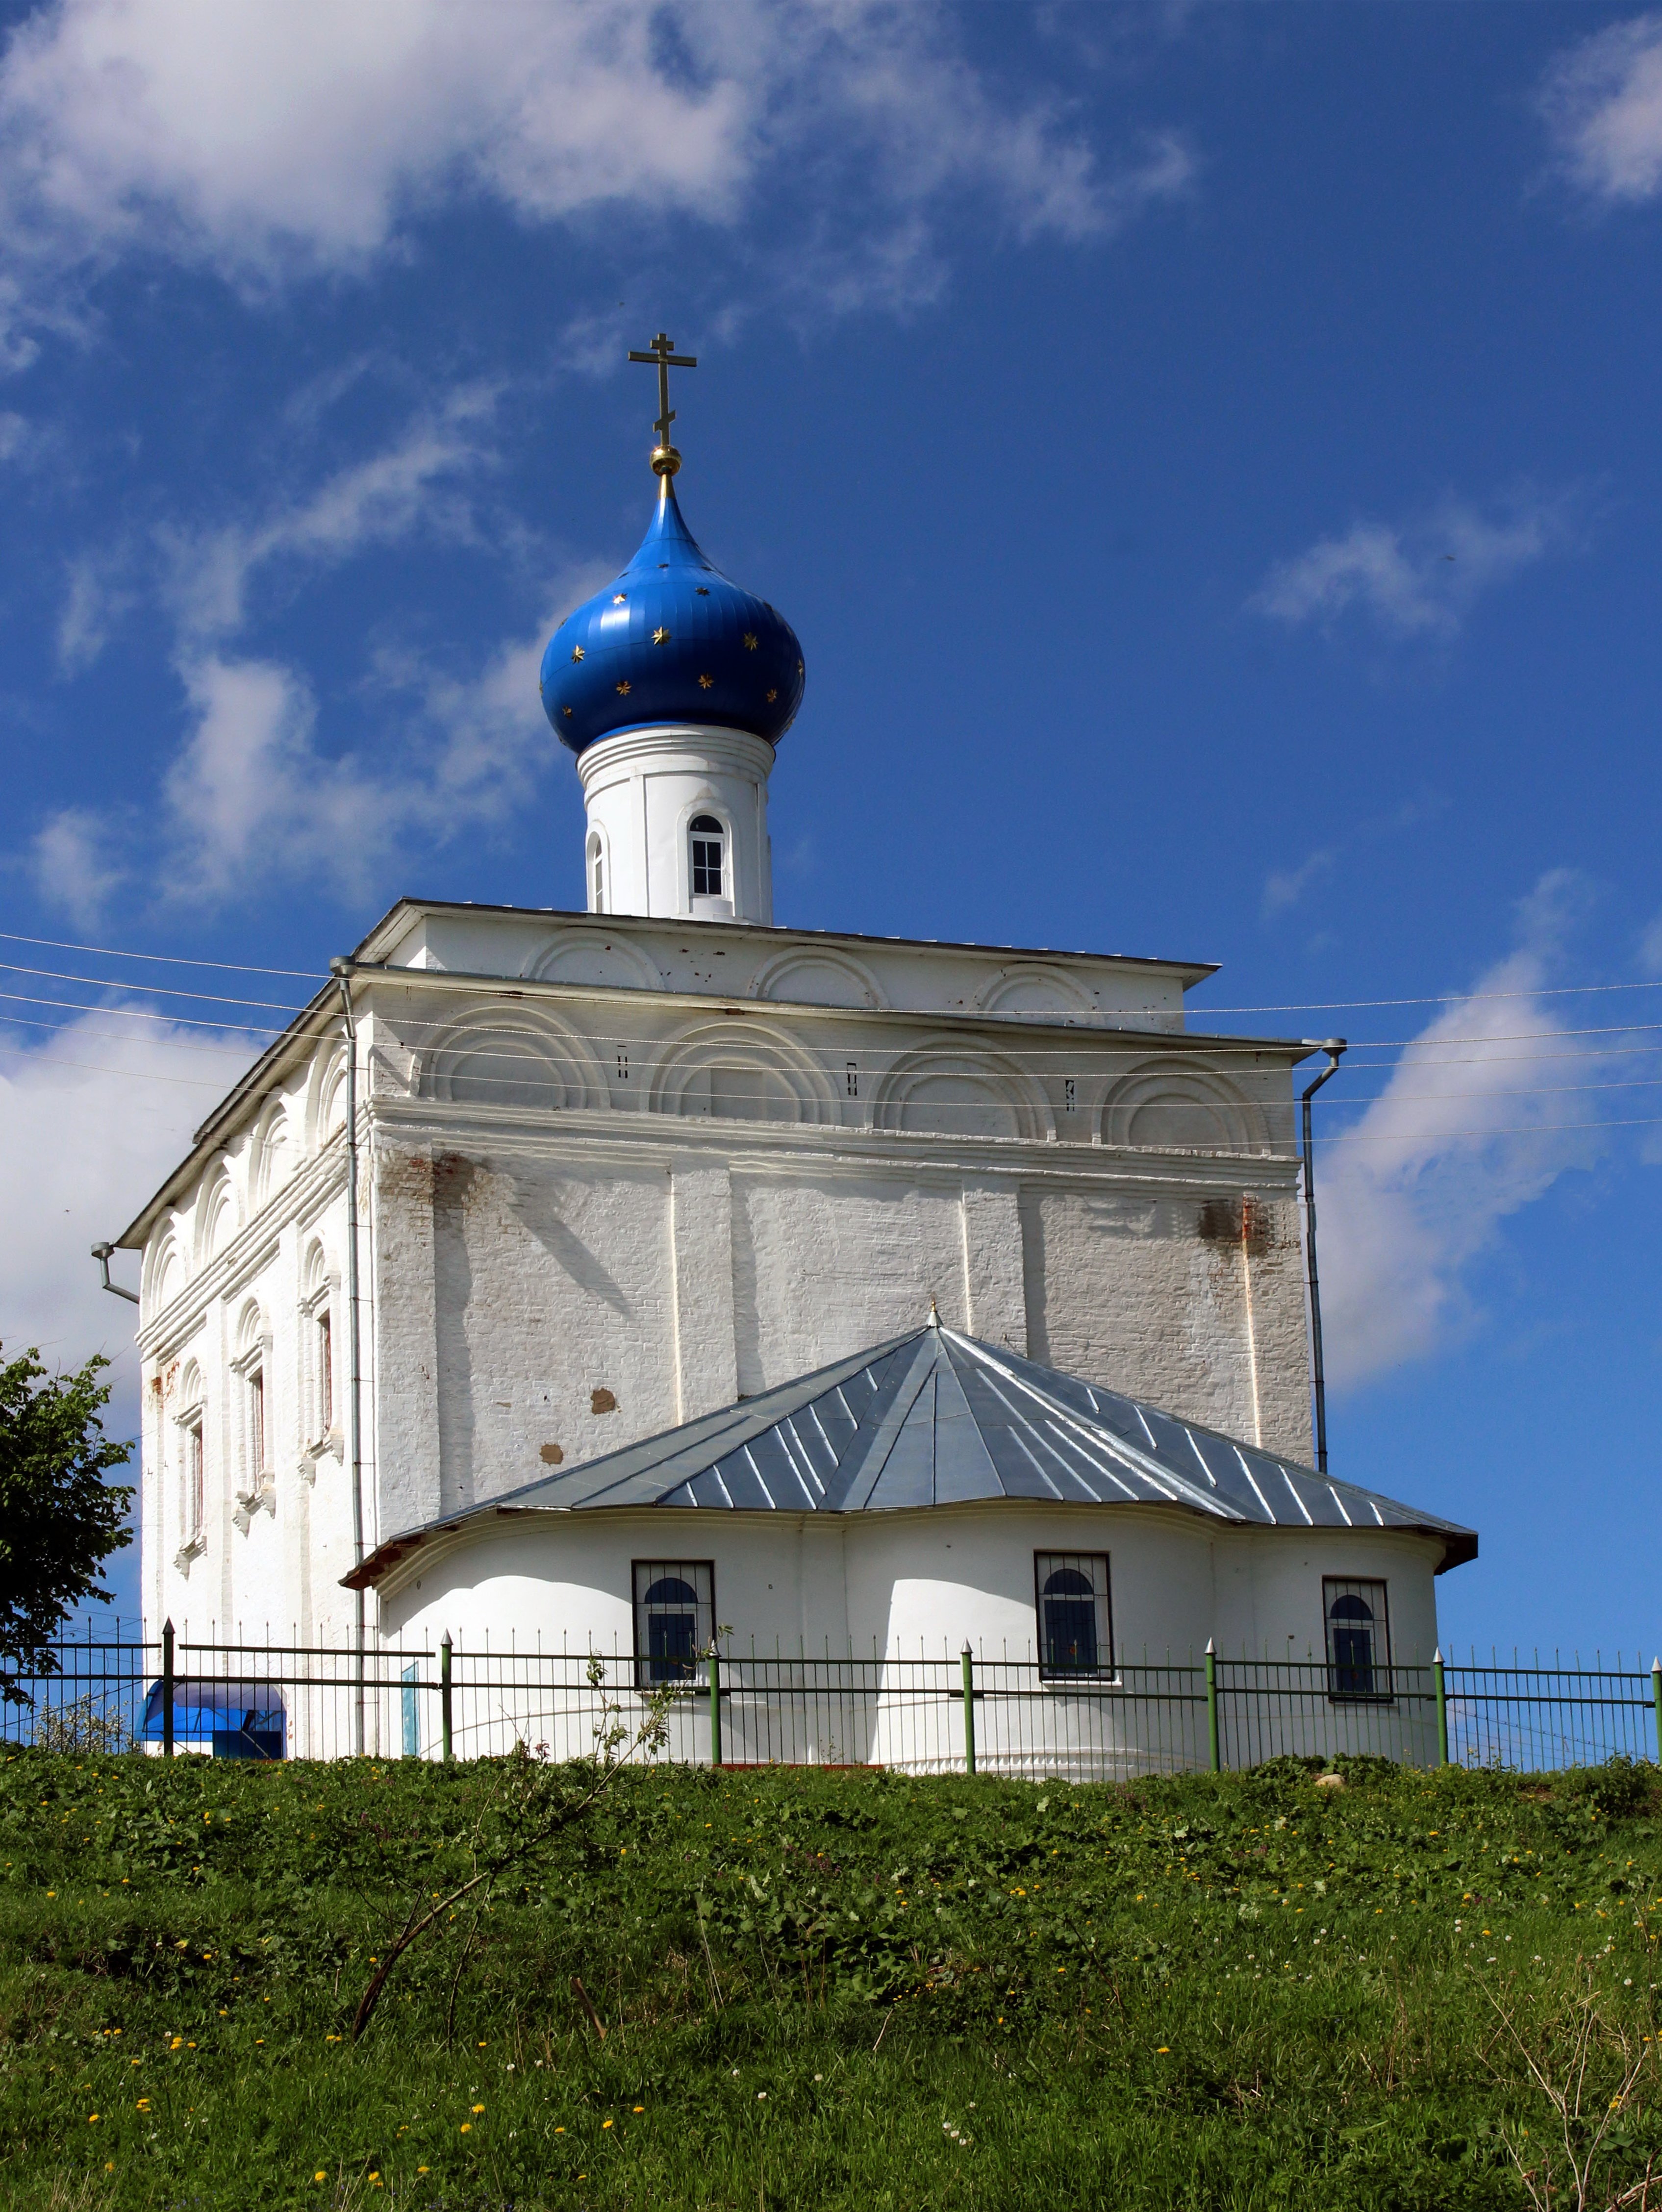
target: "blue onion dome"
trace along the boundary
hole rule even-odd
[[[539,678],[543,706],[554,731],[574,754],[618,731],[661,723],[696,723],[742,730],[776,744],[795,716],[805,687],[801,645],[790,626],[771,606],[728,580],[709,563],[684,522],[668,473],[664,473],[655,515],[637,554],[620,577],[562,621],[545,650]]]

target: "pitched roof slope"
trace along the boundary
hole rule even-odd
[[[916,1331],[747,1400],[381,1544],[345,1582],[370,1586],[425,1540],[502,1515],[653,1505],[697,1510],[834,1512],[904,1510],[1004,1498],[1079,1504],[1174,1504],[1227,1525],[1403,1528],[1443,1538],[1441,1571],[1476,1556],[1475,1532],[983,1342],[931,1322]]]

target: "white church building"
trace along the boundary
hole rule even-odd
[[[768,775],[803,692],[803,655],[785,619],[712,567],[681,519],[664,408],[653,520],[632,562],[555,632],[542,669],[545,710],[575,762],[586,802],[586,913],[400,900],[203,1125],[191,1151],[118,1241],[142,1255],[142,1566],[146,1629],[348,1646],[354,1641],[623,1652],[660,1680],[715,1634],[783,1652],[1026,1656],[1068,1688],[1113,1684],[1123,1654],[1311,1653],[1335,1666],[1424,1664],[1436,1643],[1435,1577],[1476,1553],[1472,1532],[1312,1469],[1312,1358],[1293,1074],[1310,1045],[1190,1030],[1184,995],[1214,970],[1192,962],[832,934],[775,924],[768,830]]]

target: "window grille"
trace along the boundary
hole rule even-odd
[[[697,1680],[699,1657],[713,1640],[715,1632],[713,1563],[707,1561],[636,1561],[633,1565],[635,1643],[637,1686],[649,1691],[673,1682]]]
[[[721,823],[705,814],[694,818],[690,826],[692,896],[719,897],[724,895],[724,855],[725,833]]]
[[[1050,1680],[1113,1676],[1113,1659],[1108,1555],[1035,1553],[1034,1560],[1041,1678]]]
[[[1391,1661],[1386,1584],[1384,1581],[1324,1577],[1323,1584],[1330,1697],[1336,1699],[1387,1699],[1391,1696]]]

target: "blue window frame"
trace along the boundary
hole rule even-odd
[[[707,1650],[714,1636],[714,1571],[710,1561],[636,1561],[633,1565],[636,1686],[646,1690],[698,1678],[702,1654]]]
[[[1324,1577],[1324,1595],[1330,1698],[1337,1699],[1387,1700],[1391,1695],[1391,1657],[1386,1584],[1384,1581]]]
[[[1060,1554],[1038,1552],[1035,1557],[1036,1601],[1042,1679],[1051,1680],[1111,1677],[1114,1672],[1108,1555],[1103,1554]]]

